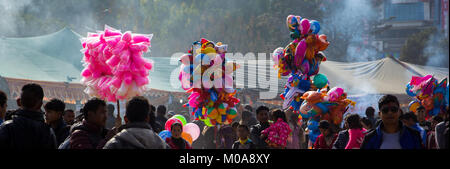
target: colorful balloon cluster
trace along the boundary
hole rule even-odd
[[[200,42],[194,42],[188,53],[180,57],[180,61],[182,64],[180,68],[179,80],[181,81],[182,87],[188,93],[190,93],[189,102],[183,106],[189,106],[193,108],[192,114],[199,120],[202,120],[206,125],[211,126],[218,124],[230,124],[237,114],[236,104],[239,103],[239,99],[235,98],[236,91],[233,87],[233,79],[232,74],[239,66],[239,65],[226,59],[225,54],[227,51],[227,45],[221,43],[221,42],[216,43],[202,38]]]
[[[159,135],[164,141],[167,138],[172,136],[171,133],[171,127],[174,123],[178,123],[182,125],[183,131],[181,137],[190,143],[190,144],[198,138],[200,134],[200,128],[194,123],[187,123],[187,122],[184,116],[180,115],[175,115],[166,121],[165,126],[165,130],[161,131],[159,134]]]
[[[266,142],[270,147],[281,148],[279,147],[283,148],[286,147],[288,137],[291,132],[292,131],[287,123],[282,120],[284,119],[279,118],[278,120],[260,133],[266,136],[267,136]]]
[[[422,105],[426,111],[426,120],[430,117],[435,116],[444,111],[445,107],[448,106],[448,84],[447,79],[443,79],[440,83],[431,75],[427,75],[423,77],[413,76],[410,82],[406,86],[406,93],[410,96],[417,98],[409,104],[409,110],[415,112],[418,107]]]
[[[347,95],[344,91],[344,89],[337,87],[333,87],[330,91],[326,92],[325,90],[321,91],[309,91],[303,94],[302,99],[304,99],[300,109],[300,114],[299,118],[302,119],[302,118],[326,120],[333,124],[338,125],[343,121],[342,117],[346,110],[349,105],[355,106],[355,102],[349,99],[347,99]]]
[[[152,62],[142,57],[143,53],[148,51],[151,44],[152,35],[134,34],[129,31],[122,33],[118,30],[106,26],[104,31],[99,31],[96,33],[88,33],[87,37],[82,38],[82,49],[81,51],[84,55],[83,60],[85,68],[82,72],[82,83],[88,87],[84,90],[88,95],[103,98],[114,103],[117,99],[127,99],[141,94],[147,90],[146,86],[149,82],[148,75],[153,66]]]
[[[318,21],[305,19],[299,16],[289,15],[286,21],[287,26],[291,32],[290,35],[293,41],[283,49],[281,47],[274,50],[273,54],[274,66],[278,71],[278,77],[291,75],[286,83],[284,93],[280,95],[284,101],[283,108],[285,109],[289,107],[294,110],[294,112],[298,113],[301,102],[300,98],[304,92],[313,89],[319,89],[327,87],[328,81],[324,75],[320,75],[317,79],[318,83],[313,83],[310,78],[311,76],[318,75],[320,63],[326,60],[326,56],[321,52],[327,48],[329,44],[326,35],[318,35],[320,28],[320,24]]]

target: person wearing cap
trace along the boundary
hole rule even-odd
[[[182,124],[178,123],[180,122],[176,122],[171,125],[171,131],[170,129],[171,135],[171,137],[166,138],[166,142],[170,147],[172,149],[192,149],[191,145],[184,139],[181,137],[183,130]]]
[[[333,144],[337,138],[337,134],[332,131],[330,127],[330,123],[326,120],[323,120],[319,122],[319,126],[318,127],[321,133],[317,138],[314,144],[313,148],[316,149],[332,149]]]

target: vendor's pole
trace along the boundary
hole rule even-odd
[[[117,114],[115,122],[115,125],[116,129],[120,127],[122,122],[120,115],[120,103],[118,99],[116,103],[117,105]]]

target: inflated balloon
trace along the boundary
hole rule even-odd
[[[411,101],[409,104],[409,111],[417,113],[415,112],[417,112],[417,108],[421,106],[420,102],[415,100],[416,101]]]
[[[171,132],[167,130],[165,130],[161,131],[158,135],[164,140],[166,140],[166,138],[168,138],[172,136]]]
[[[327,94],[328,96],[328,101],[332,101],[331,102],[340,100],[342,98],[347,96],[343,89],[338,87],[333,87],[335,88],[330,89],[330,92],[329,90]]]
[[[188,144],[192,144],[193,140],[190,134],[189,134],[185,132],[183,132],[181,136],[182,138],[188,142],[190,143]]]
[[[430,117],[438,115],[440,113],[445,111],[445,107],[448,107],[448,102],[445,97],[448,96],[448,84],[447,79],[444,79],[440,82],[431,75],[427,75],[423,77],[415,76],[412,77],[410,82],[406,86],[406,93],[410,96],[416,97],[417,101],[410,103],[410,110],[415,108],[421,105],[425,107],[426,113],[426,119],[430,118]]]
[[[310,20],[311,29],[313,34],[317,34],[320,30],[320,23],[318,21],[314,20],[312,20],[311,22]]]
[[[82,78],[81,82],[86,86],[85,93],[91,96],[99,97],[108,101],[114,102],[118,99],[126,99],[142,94],[148,90],[147,84],[149,83],[148,77],[149,73],[153,66],[152,61],[143,58],[143,53],[148,51],[151,41],[153,35],[134,34],[129,31],[122,34],[119,30],[106,26],[104,31],[99,31],[96,33],[88,33],[87,37],[81,39],[82,44],[83,62],[85,67],[81,74]]]
[[[327,83],[328,85],[328,80],[326,76],[322,74],[318,74],[314,76],[313,81],[314,86],[315,86],[319,89],[321,89],[325,87],[326,87]]]
[[[307,91],[311,89],[311,85],[313,82],[310,77],[317,75],[319,73],[320,64],[328,59],[326,57],[321,51],[326,50],[329,44],[325,35],[317,35],[321,28],[319,22],[314,20],[309,21],[308,19],[293,15],[289,15],[286,19],[286,24],[290,32],[290,36],[293,40],[284,49],[280,48],[274,50],[272,58],[274,62],[274,67],[278,72],[278,77],[285,76],[290,76],[285,86],[285,91],[280,96],[283,100],[283,109],[287,108],[292,109],[294,113],[298,113],[301,105],[303,101],[300,97]],[[323,75],[318,75],[315,81],[314,86],[319,89],[326,87],[328,80]]]
[[[182,115],[178,114],[173,116],[170,118],[175,118],[181,121],[181,122],[183,126],[186,125],[187,122],[185,117]]]
[[[200,130],[197,124],[193,123],[188,123],[183,127],[183,131],[191,135],[192,136],[192,140],[194,141],[198,138],[200,134]]]
[[[239,64],[229,61],[225,58],[225,54],[227,51],[227,45],[220,42],[216,43],[202,38],[201,40],[193,43],[193,45],[186,55],[182,55],[179,61],[183,63],[180,68],[181,72],[181,76],[179,78],[182,83],[182,87],[189,93],[188,102],[185,106],[189,106],[193,108],[192,115],[194,115],[196,120],[201,120],[207,125],[229,124],[236,115],[232,113],[237,103],[239,103],[239,99],[235,98],[236,91],[233,87],[234,80],[232,76],[233,72],[240,68]],[[197,80],[189,79],[183,79],[184,77],[193,74],[203,78]],[[193,63],[184,65],[191,58],[193,58]],[[198,52],[194,58],[194,51]],[[192,84],[190,86],[184,83]]]
[[[304,35],[305,35],[309,32],[310,28],[310,23],[308,19],[302,19],[300,22],[300,28],[299,26],[300,30],[299,28],[301,34]]]
[[[176,118],[170,118],[172,119],[168,119],[165,124],[165,130],[170,131],[171,131],[171,128],[172,124],[177,123],[181,124],[182,126],[182,124],[181,120],[180,120]]]

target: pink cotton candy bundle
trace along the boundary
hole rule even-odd
[[[82,47],[81,51],[84,55],[83,60],[85,68],[82,72],[82,83],[88,87],[84,91],[91,96],[95,96],[114,102],[118,99],[124,99],[143,94],[147,89],[146,85],[149,84],[148,73],[153,68],[153,63],[149,60],[143,58],[143,53],[148,51],[148,49],[151,45],[151,39],[153,35],[134,34],[129,31],[122,33],[119,30],[106,26],[104,31],[99,31],[96,33],[88,33],[87,37],[81,39]]]

